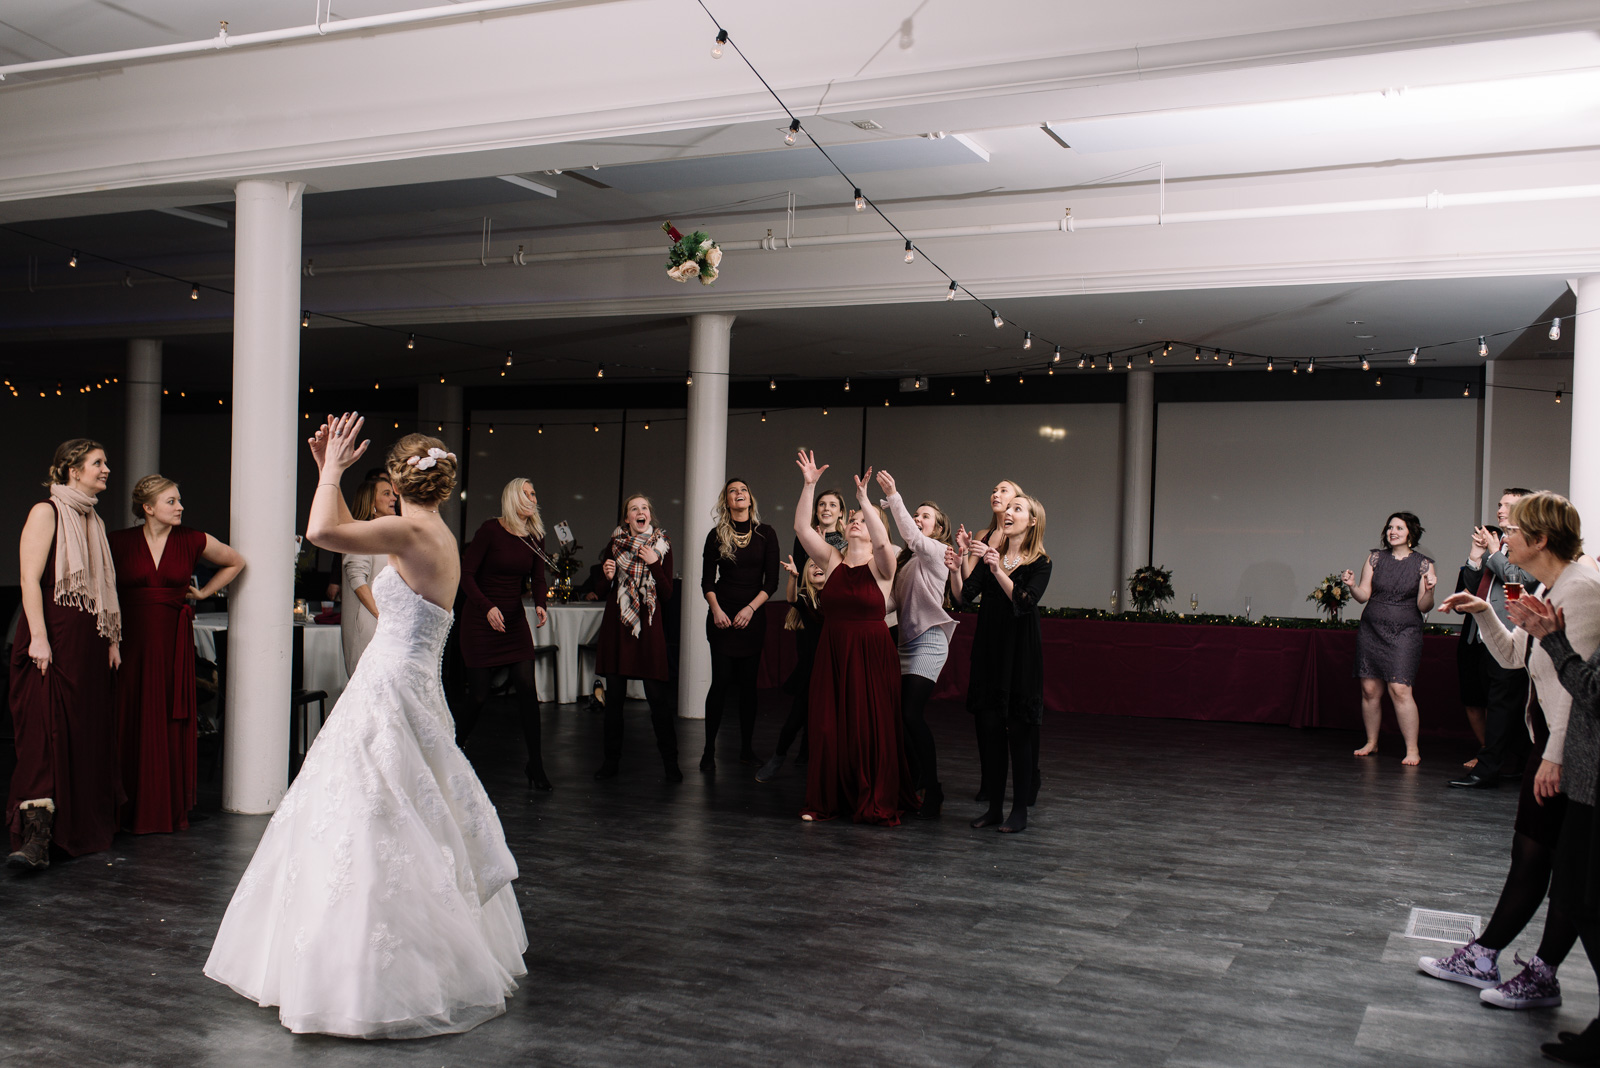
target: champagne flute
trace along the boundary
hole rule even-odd
[[[1117,589],[1113,589],[1110,594],[1109,602],[1110,604],[1110,612],[1116,613],[1119,596],[1119,593]]]
[[[1191,612],[1197,612],[1198,610],[1199,600],[1197,594],[1192,593],[1189,601],[1191,608]]]

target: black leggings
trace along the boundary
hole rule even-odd
[[[731,695],[737,695],[741,742],[741,754],[751,752],[757,707],[757,681],[760,658],[760,652],[753,655],[737,657],[712,653],[712,678],[705,705],[705,753],[714,756],[716,740],[727,703]]]
[[[1036,764],[1035,747],[1039,727],[1019,720],[1006,721],[985,721],[980,728],[986,732],[982,748],[985,765],[984,781],[989,787],[988,802],[990,814],[999,814],[1003,808],[1008,761],[1013,781],[1013,812],[1025,815],[1036,786]]]
[[[671,698],[670,684],[666,681],[650,679],[642,681],[650,709],[652,726],[656,737],[658,750],[664,761],[677,767],[677,744],[675,722],[675,712]],[[623,707],[625,702],[627,679],[621,676],[611,675],[605,677],[604,758],[607,765],[615,765],[620,759],[623,740]]]
[[[917,789],[932,793],[938,785],[936,749],[933,735],[925,720],[925,710],[936,685],[935,681],[919,675],[906,674],[902,676],[902,713],[906,737],[906,745]]]
[[[540,707],[536,689],[533,661],[529,660],[506,665],[517,699],[519,724],[528,752],[527,770],[529,775],[541,779],[545,778],[542,762]],[[496,667],[467,669],[468,693],[465,707],[456,724],[456,739],[458,746],[464,746],[492,694],[492,679]]]
[[[786,756],[790,747],[801,732],[806,730],[808,721],[809,702],[807,686],[794,695],[789,714],[780,731],[774,754],[778,756]],[[801,753],[805,754],[806,746],[802,741]]]
[[[987,726],[981,718],[975,717],[975,729],[980,765],[980,786],[977,798],[998,806],[1003,799],[1005,787],[1005,778],[1003,769],[998,782],[998,797],[991,782],[991,769],[996,756],[989,751],[995,735],[991,727]],[[1030,807],[1036,803],[1042,779],[1039,767],[1041,728],[1039,724],[1032,724],[1027,726],[1031,733],[1032,780],[1026,798],[1026,804]],[[1006,755],[1002,752],[999,756],[999,765],[1004,768]]]

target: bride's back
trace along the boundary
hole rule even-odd
[[[413,591],[427,600],[448,610],[453,606],[460,578],[460,555],[457,541],[435,511],[427,511],[423,505],[403,500],[401,520],[411,526],[408,542],[390,553],[390,563]],[[420,515],[403,514],[408,508]]]

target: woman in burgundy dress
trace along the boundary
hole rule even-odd
[[[121,620],[112,561],[103,523],[93,508],[110,474],[103,447],[89,439],[73,439],[59,445],[50,466],[49,501],[36,504],[29,512],[19,544],[23,612],[16,631],[10,668],[10,699],[17,763],[11,782],[6,815],[12,850],[7,865],[24,871],[48,868],[52,844],[72,857],[106,850],[115,834],[119,797],[113,672],[120,663]]]
[[[610,587],[602,591],[606,604],[598,639],[596,673],[605,678],[604,758],[593,778],[600,780],[616,777],[623,743],[623,713],[628,679],[642,680],[665,776],[670,783],[683,781],[679,769],[665,625],[667,604],[673,592],[673,556],[667,533],[656,524],[651,500],[637,493],[625,500],[622,524],[616,528],[603,555],[602,578]]]
[[[1384,527],[1382,546],[1370,553],[1358,581],[1348,568],[1341,576],[1357,601],[1366,604],[1358,631],[1355,676],[1360,679],[1366,744],[1353,754],[1362,757],[1376,752],[1381,722],[1381,698],[1387,688],[1406,747],[1405,765],[1419,765],[1419,715],[1412,690],[1423,652],[1423,618],[1433,607],[1437,579],[1432,559],[1414,551],[1424,531],[1417,516],[1408,512],[1391,513]]]
[[[903,744],[900,700],[901,684],[898,652],[885,620],[897,559],[882,514],[870,504],[871,469],[856,481],[859,509],[850,512],[846,527],[846,549],[841,554],[802,519],[795,529],[811,559],[823,562],[827,574],[820,598],[823,623],[810,683],[809,723],[810,753],[803,820],[821,821],[849,813],[855,821],[897,826],[902,812],[917,808],[912,775]],[[802,450],[797,461],[805,481],[795,516],[810,517],[815,484],[828,465],[816,466],[813,455]]]
[[[547,593],[543,550],[544,527],[531,481],[515,477],[503,488],[501,516],[484,521],[465,550],[460,584],[466,605],[460,620],[460,648],[468,673],[468,701],[457,723],[457,743],[463,747],[491,693],[494,668],[507,667],[518,699],[520,725],[529,756],[525,769],[530,787],[545,791],[553,789],[542,764],[540,711],[534,672],[534,642],[521,599],[524,581],[531,576],[538,626],[545,626]]]
[[[737,694],[741,740],[741,764],[760,765],[752,745],[757,706],[757,676],[766,633],[763,605],[778,588],[779,548],[774,529],[760,521],[758,506],[746,482],[735,477],[726,483],[715,508],[717,522],[707,536],[703,550],[702,592],[709,605],[706,628],[712,656],[712,677],[705,704],[705,747],[700,763],[701,772],[715,773],[715,742],[729,697]]]
[[[184,510],[177,484],[156,473],[142,478],[132,490],[133,511],[143,524],[110,533],[108,541],[116,569],[118,596],[124,616],[123,660],[116,680],[119,761],[126,800],[119,816],[122,828],[137,833],[169,832],[189,826],[188,812],[196,805],[197,725],[191,598],[204,601],[231,583],[244,567],[244,560],[232,548],[207,534],[181,526]],[[202,558],[220,569],[203,590],[190,585],[195,565]]]

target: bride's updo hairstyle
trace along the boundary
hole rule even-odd
[[[456,483],[457,461],[439,438],[419,433],[403,436],[392,448],[387,459],[387,469],[395,491],[405,500],[427,505],[436,505],[448,498]]]

